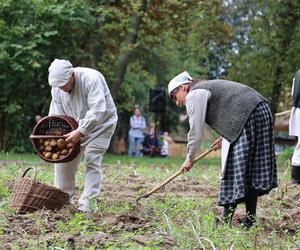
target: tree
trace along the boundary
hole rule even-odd
[[[132,56],[133,48],[135,47],[135,43],[137,42],[138,31],[144,15],[146,11],[147,7],[147,0],[141,0],[140,6],[137,11],[133,16],[132,19],[131,26],[126,36],[123,47],[118,59],[116,71],[116,77],[111,89],[112,93],[113,99],[115,99],[118,93],[123,81],[129,61],[131,54]]]
[[[222,1],[218,0],[210,1],[204,1],[193,0],[188,2],[155,0],[150,1],[142,0],[138,2],[127,0],[123,1],[99,0],[86,1],[82,0],[64,1],[25,0],[15,1],[0,0],[0,66],[3,71],[0,76],[0,90],[2,95],[0,99],[0,149],[5,150],[12,150],[21,151],[30,150],[28,139],[31,128],[26,125],[26,117],[38,114],[47,115],[50,98],[50,88],[47,82],[49,64],[55,58],[67,58],[76,66],[85,66],[95,68],[102,72],[111,88],[118,110],[122,134],[127,133],[125,123],[134,105],[139,104],[147,111],[149,89],[157,84],[166,87],[169,80],[176,74],[186,69],[194,76],[214,76],[220,74],[219,69],[223,67],[226,49],[230,40],[231,31],[229,26],[219,17],[222,10]],[[165,125],[171,131],[176,125],[177,113],[168,104]]]
[[[234,55],[231,60],[232,64],[228,78],[246,83],[259,90],[270,100],[271,109],[273,114],[277,112],[279,106],[289,107],[288,96],[290,92],[292,78],[298,67],[295,63],[299,59],[299,47],[298,43],[299,33],[299,24],[300,6],[299,1],[290,0],[288,1],[260,1],[256,2],[250,1],[244,1],[232,3],[236,12],[242,11],[243,15],[237,18],[247,23],[242,30],[245,32],[239,41]],[[244,9],[246,5],[248,12]]]
[[[1,94],[0,103],[0,148],[3,150],[13,149],[17,151],[22,151],[29,150],[29,140],[30,128],[26,123],[26,116],[33,116],[43,111],[43,115],[47,114],[50,97],[50,89],[47,82],[47,68],[54,57],[63,57],[68,56],[75,61],[86,56],[80,48],[82,38],[89,32],[90,28],[95,21],[84,1],[78,0],[59,4],[55,1],[51,2],[22,0],[18,1],[8,1],[0,0],[0,34],[1,38],[0,47],[0,57],[1,79],[0,90]]]

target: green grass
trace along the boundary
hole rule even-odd
[[[74,240],[76,249],[205,249],[273,249],[300,248],[300,236],[299,225],[294,232],[291,225],[283,223],[299,204],[297,200],[298,194],[297,189],[289,190],[280,189],[272,191],[269,195],[259,201],[257,226],[249,230],[245,230],[238,226],[216,225],[215,220],[221,213],[221,209],[216,206],[219,183],[220,159],[201,159],[188,174],[179,176],[161,191],[141,201],[141,205],[135,212],[133,201],[140,195],[146,192],[179,169],[184,159],[149,158],[143,157],[138,159],[106,154],[103,160],[103,193],[96,201],[96,214],[83,214],[74,212],[74,208],[70,207],[57,212],[42,211],[17,217],[9,207],[10,187],[11,183],[22,174],[27,167],[35,166],[37,170],[37,179],[44,183],[53,184],[53,165],[43,162],[34,154],[22,155],[1,153],[0,158],[2,162],[0,166],[0,248],[5,244],[13,249],[36,249],[38,245],[40,249],[72,249],[70,238]],[[286,165],[293,149],[289,148],[277,157],[280,181],[288,183],[290,176]],[[82,162],[77,175],[76,185],[78,194],[82,192],[84,181],[84,166]],[[140,224],[133,222],[121,222],[120,217],[129,215],[141,220]],[[244,213],[244,205],[240,204],[235,216],[239,216]],[[13,240],[7,240],[9,230],[13,230]],[[33,228],[40,236],[30,233]],[[282,193],[283,198],[279,198]]]
[[[30,162],[39,161],[40,159],[37,155],[32,153],[31,155],[30,153],[24,154],[15,154],[17,153],[3,152],[4,151],[0,152],[0,160],[13,161],[23,161]]]

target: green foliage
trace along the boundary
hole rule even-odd
[[[55,1],[31,1],[22,0],[18,1],[1,1],[0,4],[0,66],[2,70],[0,90],[1,94],[0,103],[0,117],[1,121],[0,144],[0,148],[5,149],[9,148],[21,152],[27,151],[30,147],[28,138],[30,133],[30,128],[26,121],[26,116],[33,116],[40,113],[44,115],[47,114],[50,96],[50,89],[47,82],[47,68],[49,64],[54,57],[63,57],[67,56],[74,61],[87,57],[81,48],[81,40],[85,39],[90,30],[91,25],[95,22],[89,8],[84,1],[79,0],[75,1],[69,1],[59,4]]]
[[[0,121],[0,149],[21,152],[31,152],[31,146],[28,138],[32,129],[32,124],[27,124],[27,118],[38,114],[47,115],[50,99],[50,88],[47,82],[49,64],[55,58],[67,58],[76,66],[91,67],[100,70],[104,75],[110,87],[114,83],[119,60],[127,50],[132,51],[116,101],[119,117],[117,136],[126,137],[128,129],[128,120],[134,105],[138,104],[149,122],[154,120],[153,115],[148,109],[149,88],[159,85],[166,87],[169,80],[177,74],[187,69],[194,78],[214,78],[224,77],[250,85],[261,92],[271,103],[272,111],[289,109],[291,81],[298,67],[300,47],[299,4],[297,0],[289,0],[285,2],[255,1],[182,1],[161,0],[147,1],[147,7],[139,27],[136,41],[128,46],[127,35],[133,32],[132,19],[138,12],[141,1],[81,0],[67,1],[47,0],[0,0]],[[184,111],[177,108],[171,102],[167,102],[166,112],[162,115],[163,119],[160,130],[174,131],[178,128],[178,113]]]
[[[30,144],[28,138],[32,128],[26,124],[27,117],[37,114],[47,115],[50,98],[50,89],[47,83],[47,68],[54,57],[70,59],[75,66],[85,66],[97,68],[104,74],[110,86],[114,81],[118,58],[127,50],[126,36],[131,30],[132,17],[137,13],[140,3],[132,1],[124,1],[120,3],[113,1],[64,1],[22,0],[20,1],[0,1],[0,65],[4,73],[0,75],[1,82],[0,89],[2,94],[0,98],[0,118],[2,122],[0,128],[0,148],[5,150],[12,149],[19,152],[30,151]],[[168,1],[150,1],[140,27],[137,42],[132,45],[133,53],[126,74],[116,101],[120,118],[123,122],[119,124],[118,135],[123,136],[127,134],[128,126],[127,122],[134,104],[139,104],[143,109],[145,115],[151,120],[153,115],[147,112],[149,89],[158,84],[166,86],[171,77],[187,68],[193,75],[209,75],[209,59],[207,64],[199,66],[198,61],[202,58],[209,58],[207,51],[207,39],[219,45],[228,40],[228,35],[223,22],[216,17],[220,11],[221,1],[215,1],[208,3],[204,1],[192,1],[188,4],[184,2]],[[175,127],[177,116],[176,110],[168,104],[167,111],[169,115],[164,117],[164,130],[171,130]],[[189,15],[182,15],[182,11],[187,11],[193,8]],[[185,27],[190,27],[188,33]]]
[[[60,232],[69,232],[70,234],[74,234],[79,233],[83,235],[85,235],[92,231],[94,231],[98,229],[97,226],[92,223],[92,220],[88,219],[85,218],[84,214],[79,213],[75,213],[73,217],[66,223],[65,221],[59,221],[57,225],[57,230]]]
[[[277,1],[273,2],[265,1],[260,1],[256,2],[250,1],[246,1],[246,3],[231,3],[234,8],[233,14],[244,13],[240,17],[234,16],[241,22],[236,25],[236,30],[242,29],[244,34],[242,40],[239,33],[235,33],[236,47],[235,52],[230,60],[232,63],[229,73],[228,78],[245,83],[252,86],[261,92],[271,103],[271,107],[274,114],[279,109],[286,109],[290,108],[290,93],[293,76],[298,69],[297,62],[299,59],[299,27],[300,8],[299,1],[291,0],[285,2]],[[246,19],[247,23],[242,21]]]

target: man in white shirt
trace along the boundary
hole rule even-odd
[[[71,162],[55,164],[55,186],[68,192],[71,200],[75,190],[75,175],[82,156],[84,153],[84,162],[86,167],[84,191],[79,200],[79,211],[87,212],[92,210],[90,203],[91,199],[96,197],[100,194],[101,182],[101,164],[103,156],[108,148],[118,120],[116,108],[107,85],[105,79],[101,73],[93,69],[80,67],[73,68],[72,64],[66,60],[55,59],[51,64],[49,68],[49,78],[48,76],[49,85],[53,87],[51,91],[52,99],[50,106],[49,115],[66,115],[75,119],[78,123],[78,128],[66,135],[66,141],[76,143],[80,141],[81,147],[81,153]]]

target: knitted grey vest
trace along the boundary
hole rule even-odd
[[[223,137],[231,143],[233,143],[240,135],[251,113],[259,103],[267,100],[253,89],[245,85],[235,82],[224,80],[208,80],[210,81],[200,82],[190,87],[190,91],[197,89],[205,89],[210,91],[211,95],[208,104],[206,118],[206,123]]]

